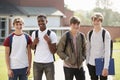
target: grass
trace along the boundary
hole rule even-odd
[[[5,50],[3,46],[0,46],[0,63],[1,61],[0,68],[0,80],[8,80],[7,74],[7,70],[5,60],[5,51],[4,53]],[[32,75],[33,69],[31,67],[31,73],[28,80],[33,80],[33,73]],[[57,60],[59,58],[55,53],[55,60]],[[34,55],[35,54],[31,55],[34,56]],[[32,52],[33,54],[33,51]]]
[[[114,49],[115,50],[119,50],[119,51],[115,51],[113,54],[113,58],[115,59],[115,73],[114,80],[120,80],[120,70],[119,72],[120,68],[119,64],[120,66],[120,41],[119,43],[117,42],[115,43],[114,44],[113,50]],[[0,80],[7,80],[7,71],[5,62],[5,58],[4,47],[2,46],[0,46],[0,63],[1,61],[0,68]],[[31,70],[31,75],[29,76],[29,80],[32,80],[33,75],[32,74],[32,68]],[[55,54],[56,59],[56,61],[59,57],[56,55]]]
[[[113,44],[113,49],[115,50],[119,50],[119,51],[115,51],[113,54],[113,57],[115,61],[115,73],[114,80],[120,80],[120,73],[119,69],[120,71],[120,42],[117,42]]]
[[[120,52],[115,52],[113,56],[113,57],[115,61],[115,73],[114,80],[120,80],[120,70],[119,72],[120,68]],[[117,55],[116,56],[116,54],[117,54]]]

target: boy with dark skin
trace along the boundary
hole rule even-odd
[[[45,72],[46,78],[48,80],[54,80],[54,62],[53,64],[54,60],[53,55],[56,51],[56,47],[57,39],[56,34],[52,31],[51,31],[49,36],[47,33],[48,29],[46,27],[47,21],[47,17],[44,15],[39,15],[37,18],[39,27],[38,34],[38,38],[35,38],[35,30],[32,34],[32,41],[33,41],[32,45],[32,49],[35,49],[36,46],[35,55],[33,67],[34,80],[42,80],[42,76],[43,72]]]

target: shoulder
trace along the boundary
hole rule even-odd
[[[85,35],[85,34],[81,32],[78,33],[83,36]]]
[[[53,31],[49,30],[50,31],[50,35],[55,35],[57,34]]]
[[[5,38],[4,42],[3,43],[4,46],[10,46],[10,39],[12,39],[12,38],[14,34],[15,33],[11,33],[10,35],[9,33],[9,36]]]
[[[68,31],[64,32],[60,39],[60,41],[65,41],[67,37],[67,34],[71,33],[69,32],[71,31]]]
[[[93,31],[93,29],[92,29],[88,31],[87,35],[88,37],[92,35]]]
[[[48,33],[50,37],[53,38],[57,38],[57,36],[55,32],[51,30],[49,30],[49,34],[47,31],[47,35]]]
[[[36,33],[36,32],[40,30],[36,30],[32,32],[32,35]]]
[[[103,29],[105,32],[105,37],[110,38],[111,38],[111,36],[108,30],[107,29]]]
[[[109,31],[106,29],[102,29],[104,30],[106,35],[110,35]]]
[[[68,34],[69,35],[70,35],[70,31],[65,31],[67,32],[63,33],[62,38],[66,38]]]

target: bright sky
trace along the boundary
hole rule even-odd
[[[70,9],[73,10],[90,10],[94,8],[95,6],[95,4],[96,0],[63,0],[65,1],[65,5],[66,3]],[[111,8],[115,11],[119,11],[120,13],[120,0],[111,0],[112,2]]]

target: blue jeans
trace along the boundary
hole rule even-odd
[[[13,73],[14,73],[14,77],[12,78],[9,77],[9,80],[28,80],[28,78],[26,74],[27,66],[26,68],[18,69],[12,69]]]
[[[54,80],[54,63],[53,62],[49,63],[38,63],[34,62],[33,65],[33,70],[34,80],[42,80],[43,71],[44,73],[45,71],[46,79],[49,80]]]
[[[76,79],[77,80],[85,80],[85,73],[82,66],[79,70],[79,68],[72,68],[64,67],[65,80],[73,80],[74,75]]]

